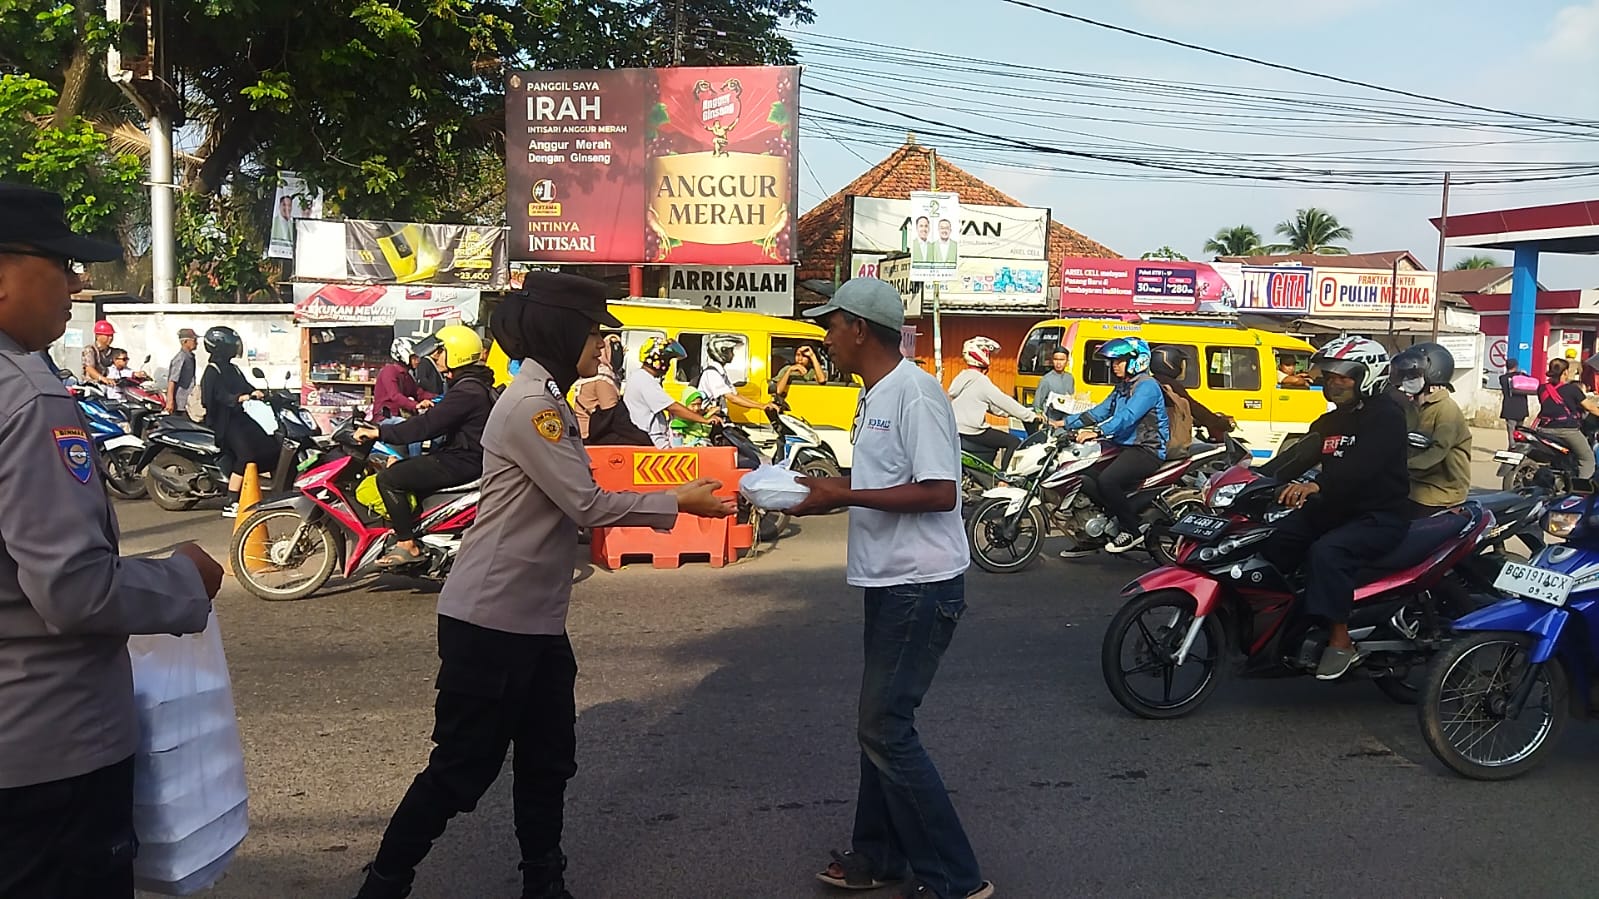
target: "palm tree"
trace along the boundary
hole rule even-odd
[[[1499,263],[1490,257],[1475,255],[1458,261],[1453,267],[1454,271],[1485,269],[1499,267]]]
[[[1219,229],[1212,239],[1207,240],[1203,247],[1204,252],[1227,257],[1254,256],[1266,254],[1267,250],[1259,233],[1250,225],[1242,224]]]
[[[1294,218],[1278,224],[1274,232],[1288,239],[1287,243],[1273,246],[1272,251],[1333,255],[1346,255],[1350,252],[1346,247],[1336,246],[1334,242],[1352,240],[1353,230],[1341,224],[1335,216],[1326,210],[1312,207],[1296,211]]]

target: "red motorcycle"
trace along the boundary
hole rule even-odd
[[[371,473],[371,447],[354,438],[354,430],[368,423],[354,417],[335,428],[331,448],[294,482],[295,493],[262,501],[235,531],[229,550],[234,573],[246,590],[266,600],[295,600],[305,598],[324,586],[337,568],[347,578],[373,573],[379,560],[393,544],[392,533],[384,518],[357,497],[357,491]],[[476,481],[416,499],[419,508],[426,510],[418,517],[418,542],[423,553],[415,563],[383,570],[442,581],[454,563],[465,529],[474,522],[480,495]]]
[[[1124,708],[1144,718],[1176,718],[1196,710],[1219,684],[1225,655],[1236,649],[1243,657],[1239,672],[1246,677],[1278,677],[1313,674],[1328,636],[1301,613],[1301,578],[1283,576],[1259,551],[1289,511],[1275,500],[1283,482],[1239,466],[1216,477],[1207,489],[1207,510],[1185,514],[1170,530],[1181,537],[1175,563],[1144,574],[1122,591],[1130,597],[1110,622],[1102,646],[1102,674],[1111,693]],[[1360,571],[1349,629],[1364,658],[1347,676],[1371,679],[1392,700],[1414,704],[1429,657],[1449,643],[1451,614],[1462,614],[1442,586],[1454,567],[1473,556],[1494,523],[1493,514],[1471,501],[1458,508],[1413,522],[1401,543]]]

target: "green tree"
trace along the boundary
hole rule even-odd
[[[1147,260],[1164,260],[1187,261],[1188,257],[1175,250],[1169,246],[1163,246],[1158,249],[1144,253],[1140,258]]]
[[[1235,257],[1265,255],[1268,251],[1259,232],[1251,226],[1243,224],[1219,229],[1214,236],[1206,241],[1203,248],[1204,252],[1220,256]]]
[[[1457,271],[1483,269],[1499,267],[1500,263],[1489,257],[1478,255],[1473,255],[1457,262],[1452,269]]]
[[[1275,233],[1288,239],[1285,243],[1271,246],[1272,251],[1334,255],[1347,255],[1350,250],[1336,243],[1353,239],[1352,229],[1342,225],[1332,213],[1322,209],[1312,207],[1297,210],[1293,218],[1278,224],[1275,228]]]
[[[111,232],[120,224],[124,213],[139,193],[143,167],[136,156],[112,152],[107,137],[78,115],[57,115],[58,93],[43,81],[26,75],[0,74],[0,180],[25,183],[63,194],[68,220],[75,229],[91,232]]]

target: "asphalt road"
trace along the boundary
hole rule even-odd
[[[1599,785],[1599,727],[1573,726],[1545,767],[1511,784],[1481,784],[1458,779],[1433,761],[1420,739],[1412,708],[1393,705],[1368,683],[1226,680],[1203,709],[1183,720],[1150,723],[1128,715],[1109,697],[1098,670],[1099,645],[1122,585],[1148,563],[1126,557],[1067,562],[1051,557],[1018,575],[969,575],[969,609],[919,718],[921,732],[950,787],[988,876],[1009,897],[1365,896],[1591,896],[1599,865],[1587,848],[1585,803]],[[830,893],[812,879],[832,848],[847,846],[855,784],[854,705],[858,685],[860,596],[843,584],[844,518],[812,519],[767,555],[725,568],[595,570],[579,561],[570,629],[579,657],[579,773],[568,791],[569,888],[579,897],[821,897]],[[393,807],[427,756],[435,659],[433,595],[419,582],[399,580],[342,586],[297,603],[262,603],[228,582],[219,601],[251,783],[251,834],[214,896],[238,899],[352,897]],[[419,873],[416,897],[511,897],[519,888],[506,773],[475,813],[457,819]],[[128,551],[144,553],[193,537],[221,556],[229,526],[212,511],[166,514],[147,502],[118,505]]]

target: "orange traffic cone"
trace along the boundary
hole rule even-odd
[[[258,469],[256,463],[249,463],[243,476],[238,505],[238,515],[235,521],[234,530],[235,534],[260,501],[261,497]],[[260,567],[267,567],[268,547],[266,535],[262,528],[257,527],[246,535],[240,558],[248,570],[253,571]]]

